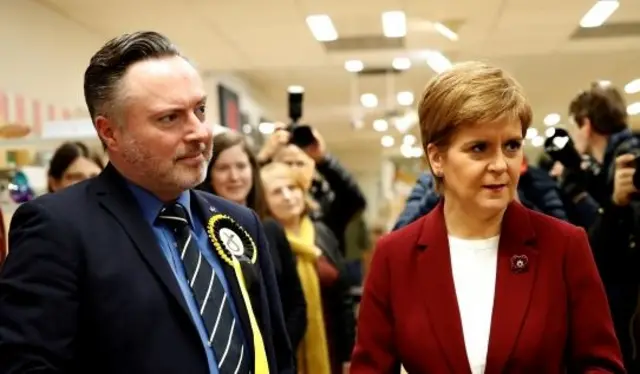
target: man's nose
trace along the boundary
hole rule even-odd
[[[195,141],[206,142],[212,138],[212,129],[206,121],[202,121],[194,114],[192,114],[189,119],[189,131],[186,136],[186,141]]]

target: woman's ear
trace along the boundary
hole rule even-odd
[[[428,159],[432,172],[435,176],[442,177],[443,173],[443,166],[444,156],[442,152],[438,147],[431,143],[427,145],[426,151],[426,155]]]

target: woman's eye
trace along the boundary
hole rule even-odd
[[[482,143],[477,143],[479,144],[476,144],[471,147],[471,151],[475,153],[480,153],[485,151],[486,149],[486,144]]]
[[[511,141],[506,144],[506,149],[509,151],[516,151],[520,149],[521,147],[521,142],[519,141]]]

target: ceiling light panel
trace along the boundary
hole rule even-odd
[[[373,129],[378,132],[384,132],[388,130],[388,123],[386,120],[382,119],[377,119],[373,121]]]
[[[369,93],[364,93],[366,94],[362,94],[360,100],[363,107],[368,108],[374,108],[378,106],[378,99],[375,94]]]
[[[382,14],[382,19],[383,33],[385,37],[392,38],[397,38],[404,37],[407,31],[406,18],[406,14],[402,11],[389,11]]]
[[[381,139],[381,145],[386,148],[392,147],[395,143],[395,141],[393,137],[389,135],[384,135]]]
[[[433,24],[434,28],[439,34],[452,41],[456,41],[459,39],[458,34],[453,31],[443,24],[438,22],[437,22]]]
[[[538,131],[536,128],[530,127],[529,127],[526,132],[526,139],[530,139],[530,140],[538,136]]]
[[[531,141],[531,145],[534,147],[541,147],[544,143],[544,138],[541,136],[535,136]]]
[[[561,120],[561,116],[559,114],[555,113],[551,113],[544,117],[543,121],[546,126],[553,126],[557,125],[560,121]]]
[[[312,15],[307,17],[306,20],[307,24],[316,40],[322,42],[334,41],[338,39],[338,34],[336,29],[331,19],[328,15],[324,14],[318,15]]]
[[[411,66],[411,61],[409,58],[403,57],[394,58],[392,62],[392,67],[397,70],[406,70],[410,68]]]
[[[639,115],[640,113],[640,102],[636,102],[629,105],[628,104],[627,111],[628,115]]]
[[[591,28],[600,26],[617,10],[619,6],[619,2],[616,0],[598,0],[593,6],[583,17],[580,22],[580,26],[584,28]]]
[[[437,73],[441,73],[451,68],[452,64],[441,52],[437,51],[426,51],[425,53],[426,61],[429,67]]]
[[[630,94],[634,94],[640,92],[640,79],[635,79],[625,85],[624,89],[626,93]]]
[[[402,91],[397,94],[397,101],[399,105],[404,106],[409,106],[413,104],[414,100],[414,96],[412,92],[408,91]]]
[[[344,66],[346,70],[350,72],[355,73],[362,71],[364,69],[364,65],[362,61],[358,60],[349,60],[345,62]]]

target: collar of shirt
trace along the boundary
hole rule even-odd
[[[149,224],[153,226],[160,211],[165,203],[164,203],[154,195],[141,187],[131,183],[127,183],[129,188],[133,194],[141,209],[145,219]],[[193,216],[191,211],[190,196],[189,191],[183,191],[176,201],[186,209],[191,227],[193,230]]]

